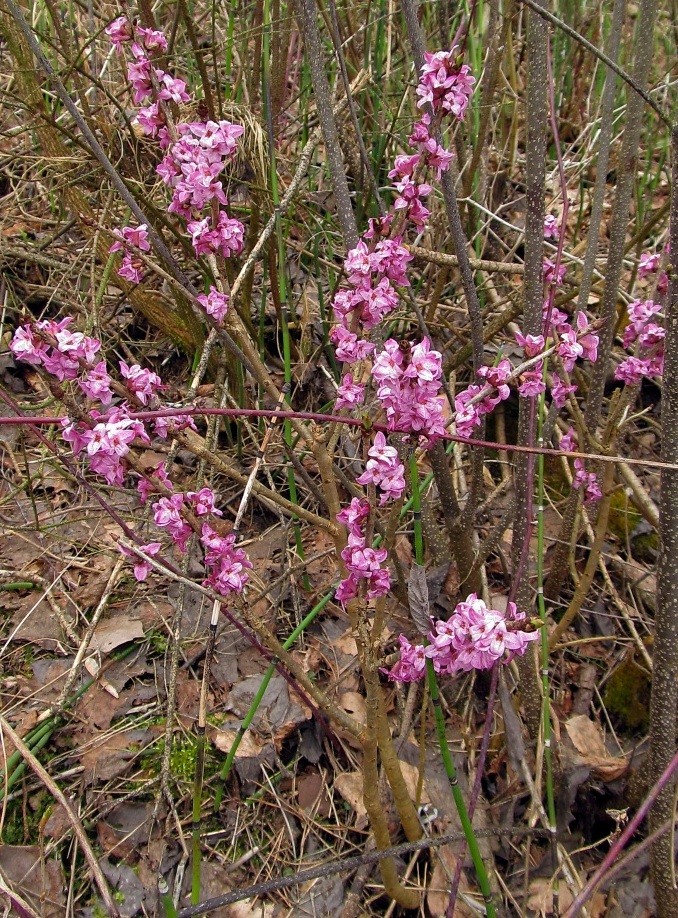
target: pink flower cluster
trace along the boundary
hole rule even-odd
[[[560,225],[557,217],[550,215],[546,215],[544,221],[544,238],[549,239],[549,238],[558,240],[560,236]]]
[[[114,234],[121,238],[110,247],[109,253],[114,253],[121,250],[124,252],[122,264],[117,274],[133,283],[140,283],[144,276],[143,263],[133,252],[129,250],[128,246],[143,252],[150,252],[150,244],[148,238],[147,224],[142,224],[137,227],[126,226],[119,230],[115,229]]]
[[[451,675],[476,669],[480,670],[489,669],[498,661],[509,662],[517,655],[523,655],[529,643],[538,639],[538,632],[521,630],[526,622],[525,613],[519,612],[515,604],[509,601],[506,615],[490,608],[473,592],[464,602],[459,603],[449,620],[436,620],[428,636],[428,645],[412,645],[403,634],[399,635],[400,659],[388,674],[390,679],[401,682],[417,681],[425,674],[426,660],[431,659],[436,673]]]
[[[185,504],[184,494],[180,493],[174,493],[169,497],[162,497],[152,505],[154,523],[159,528],[166,529],[172,540],[179,547],[182,552],[186,551],[188,540],[192,533],[192,529],[182,516],[181,512]]]
[[[419,98],[417,104],[420,108],[428,104],[432,106],[434,112],[440,110],[451,114],[459,120],[463,119],[475,82],[468,65],[460,64],[457,58],[458,50],[456,46],[449,51],[440,51],[433,53],[425,53],[425,59],[416,93]]]
[[[385,411],[389,430],[419,435],[428,444],[446,433],[441,388],[442,358],[427,338],[413,345],[402,345],[390,338],[379,351],[368,335],[398,307],[398,289],[410,286],[407,272],[412,256],[403,242],[408,222],[421,229],[431,213],[423,202],[433,189],[424,179],[425,170],[434,170],[438,178],[450,165],[453,155],[437,141],[435,134],[444,116],[450,113],[460,121],[463,116],[475,81],[468,67],[455,60],[455,50],[427,55],[417,92],[420,106],[431,107],[414,126],[409,142],[415,153],[397,156],[389,175],[397,192],[390,214],[370,220],[362,239],[346,256],[344,267],[348,285],[337,292],[332,303],[336,322],[330,334],[338,359],[350,365],[372,358],[370,382],[376,384],[376,400]],[[355,497],[350,506],[339,513],[336,519],[348,527],[348,542],[341,554],[348,574],[339,585],[335,596],[344,604],[359,596],[371,599],[387,594],[390,584],[386,550],[368,547],[363,524],[370,514],[370,504]],[[405,490],[404,466],[382,432],[378,432],[369,451],[365,470],[357,479],[358,484],[378,486],[381,504],[401,497]],[[361,381],[360,371],[345,374],[337,391],[336,409],[360,410],[369,386]]]
[[[225,317],[229,306],[229,296],[225,293],[220,292],[216,287],[210,286],[209,293],[201,295],[197,297],[198,302],[202,305],[206,313],[211,316],[220,324]]]
[[[350,288],[338,291],[333,302],[334,311],[346,330],[353,323],[367,331],[378,325],[398,304],[398,296],[393,284],[407,285],[406,266],[413,256],[398,242],[388,239],[378,242],[371,253],[363,240],[348,253],[345,263]]]
[[[383,565],[387,558],[387,549],[375,549],[367,546],[365,534],[362,527],[370,512],[369,504],[365,499],[353,498],[350,505],[337,515],[337,521],[344,524],[348,530],[348,542],[341,555],[349,575],[340,581],[335,594],[337,600],[345,606],[347,602],[357,597],[362,589],[365,599],[371,599],[385,595],[390,587],[390,573]]]
[[[76,423],[67,417],[62,420],[62,435],[64,440],[70,444],[75,456],[79,457],[84,450],[87,456],[91,470],[105,479],[109,485],[122,486],[127,467],[122,460],[129,453],[132,442],[137,438],[147,445],[151,442],[142,422],[129,417],[125,407],[121,406],[102,416],[94,407],[90,411],[90,416],[95,423],[90,427],[82,423]]]
[[[201,542],[205,550],[205,563],[209,570],[209,576],[202,584],[211,587],[221,595],[227,596],[235,592],[242,592],[249,578],[247,570],[253,568],[244,550],[235,547],[235,535],[231,533],[225,536],[220,536],[205,522],[202,528]]]
[[[561,358],[566,371],[571,372],[578,358],[596,362],[599,338],[591,329],[589,320],[583,311],[577,313],[574,328],[568,315],[552,305],[551,296],[546,297],[543,307],[544,327],[542,335],[515,333],[516,340],[529,361],[547,349],[549,337],[555,351]],[[484,417],[510,395],[509,382],[517,375],[507,358],[503,358],[495,366],[479,368],[478,375],[485,381],[485,385],[473,384],[455,397],[455,425],[458,436],[469,440]],[[519,375],[518,391],[522,397],[537,397],[546,390],[543,361],[537,360]],[[551,398],[558,408],[563,408],[569,395],[577,392],[577,387],[564,382],[554,373],[551,385]],[[544,263],[544,284],[552,289],[562,284],[565,272],[564,266],[557,267],[553,261],[546,259]],[[544,227],[544,236],[558,239],[560,228],[556,217],[546,217]]]
[[[17,329],[10,344],[10,350],[16,359],[37,366],[41,366],[60,381],[76,379],[80,374],[83,366],[91,366],[101,346],[99,341],[80,332],[71,332],[67,327],[74,321],[71,316],[58,321],[45,320],[36,322],[33,327],[25,325]]]
[[[149,53],[167,50],[167,42],[162,32],[133,26],[125,16],[116,19],[106,31],[119,54],[128,43],[133,60],[128,63],[127,74],[134,92],[134,103],[138,105],[152,98],[151,102],[138,112],[137,120],[145,134],[157,139],[166,155],[156,169],[164,183],[172,189],[172,200],[167,210],[185,219],[196,255],[216,254],[226,258],[241,252],[244,241],[244,226],[224,210],[228,202],[220,176],[235,153],[238,139],[244,132],[243,127],[224,120],[180,123],[175,126],[168,123],[165,102],[179,104],[191,100],[184,82],[153,66]],[[111,252],[123,249],[125,253],[118,274],[128,280],[138,284],[143,278],[143,264],[124,244],[145,252],[150,249],[145,225],[136,228],[125,227],[118,234],[122,240],[111,247]],[[228,307],[228,296],[211,286],[209,293],[196,300],[217,323],[223,321]]]
[[[495,366],[483,366],[478,371],[478,375],[486,381],[486,385],[472,384],[455,397],[455,420],[457,435],[465,439],[470,438],[475,427],[479,426],[484,415],[490,414],[500,402],[506,400],[510,394],[508,382],[513,372],[509,360],[503,357]]]
[[[551,316],[552,326],[559,339],[556,348],[556,353],[562,358],[564,366],[568,373],[572,371],[577,359],[581,358],[594,363],[597,359],[597,352],[599,340],[598,335],[589,332],[589,320],[583,311],[578,312],[576,318],[576,329],[571,327],[565,314],[553,308]]]
[[[628,307],[629,323],[624,330],[623,345],[627,349],[635,346],[638,353],[624,359],[615,370],[615,378],[629,385],[637,384],[645,377],[659,377],[663,375],[664,361],[664,345],[665,331],[664,327],[651,320],[662,311],[662,305],[650,299],[645,301],[636,299]]]
[[[652,254],[644,253],[640,258],[638,266],[638,278],[642,280],[657,272],[661,263],[662,256],[658,253]],[[659,296],[665,294],[668,288],[668,276],[666,272],[661,272],[658,277],[656,284],[656,291]],[[668,253],[668,243],[664,251]]]
[[[431,348],[429,339],[425,337],[420,342],[404,350],[394,339],[385,341],[382,351],[377,354],[372,367],[372,377],[378,382],[377,398],[385,410],[390,430],[416,433],[426,437],[429,442],[433,442],[445,433],[445,424],[443,412],[444,398],[439,395],[442,373],[442,356]]]
[[[381,492],[380,505],[384,504],[390,500],[400,498],[405,491],[404,468],[398,457],[396,449],[388,445],[385,436],[382,432],[378,432],[375,437],[374,444],[368,449],[368,459],[365,470],[356,480],[358,484],[365,485],[373,484],[378,486]]]

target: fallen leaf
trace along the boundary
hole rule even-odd
[[[38,913],[43,918],[60,918],[65,914],[64,877],[60,862],[55,857],[45,858],[43,849],[39,846],[23,846],[1,845],[0,850],[0,868],[9,887],[17,891]]]
[[[335,778],[334,785],[345,802],[353,809],[356,814],[356,828],[364,828],[367,824],[367,815],[363,800],[363,776],[361,772],[352,772],[342,773]]]
[[[587,765],[598,778],[607,781],[612,781],[621,776],[628,769],[628,758],[611,756],[606,749],[600,726],[583,714],[570,718],[565,724],[566,731],[583,764]]]
[[[119,911],[122,918],[134,918],[141,910],[147,898],[155,898],[153,889],[145,890],[140,880],[133,869],[124,863],[114,865],[104,858],[99,860],[101,868],[115,895]]]
[[[258,757],[265,744],[265,743],[249,730],[244,735],[235,754],[235,758]],[[230,752],[237,735],[237,730],[219,730],[215,728],[208,728],[208,736],[214,744],[217,749],[226,754]]]
[[[554,914],[553,889],[552,880],[548,878],[536,878],[529,883],[528,892],[527,907],[541,915],[550,915]],[[560,915],[571,905],[574,898],[570,890],[561,879],[559,886],[558,902]]]
[[[83,781],[86,786],[109,780],[125,773],[138,753],[138,747],[146,734],[146,730],[140,729],[133,729],[106,736],[102,739],[90,741],[86,750],[79,755],[79,759],[84,769]]]
[[[331,805],[327,790],[327,785],[322,775],[317,772],[312,772],[300,776],[296,783],[298,804],[305,812],[316,814],[323,818],[329,818],[331,811]]]
[[[82,609],[94,608],[99,602],[107,584],[117,559],[111,553],[101,553],[96,557],[95,566],[84,572],[81,576],[79,584],[73,594],[73,601]]]
[[[416,799],[419,782],[419,768],[406,761],[400,760],[400,766],[407,789],[411,799],[414,800]],[[421,797],[416,801],[420,804],[426,804],[431,802],[426,788],[424,783],[421,790]]]
[[[341,694],[337,697],[337,703],[343,710],[350,714],[362,725],[366,725],[367,721],[367,708],[365,698],[358,692],[349,691]]]
[[[144,637],[144,630],[141,620],[126,613],[119,613],[114,616],[99,623],[93,635],[91,645],[92,649],[105,654],[121,645]]]
[[[311,718],[311,712],[296,699],[291,698],[288,684],[282,676],[276,673],[271,679],[253,721],[253,727],[261,736],[272,735],[276,748],[280,749],[284,741],[298,726]],[[235,685],[230,692],[225,706],[227,711],[233,711],[239,718],[244,718],[253,702],[255,696],[261,685],[263,674],[250,677]]]
[[[431,619],[428,586],[426,578],[426,569],[418,563],[412,563],[409,574],[408,585],[408,600],[413,621],[422,635],[426,635],[431,629]]]

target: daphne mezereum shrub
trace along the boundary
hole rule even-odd
[[[549,398],[559,411],[577,396],[570,374],[578,360],[596,361],[599,336],[583,311],[572,317],[554,306],[555,293],[565,274],[559,258],[544,261],[544,321],[541,335],[514,336],[525,357],[516,367],[505,356],[478,371],[479,380],[456,396],[451,422],[445,418],[441,355],[426,337],[419,341],[383,340],[384,322],[409,286],[408,266],[412,258],[406,240],[411,228],[420,233],[430,214],[425,201],[455,155],[437,141],[446,119],[463,119],[475,81],[455,49],[427,54],[416,92],[422,113],[409,138],[412,154],[397,156],[390,174],[395,192],[390,213],[369,221],[368,229],[344,261],[346,283],[333,299],[334,325],[329,335],[344,369],[335,404],[336,412],[382,414],[386,422],[367,448],[364,471],[355,480],[367,490],[338,513],[337,520],[346,530],[337,600],[343,604],[376,602],[390,591],[388,551],[372,544],[376,508],[399,500],[406,490],[405,469],[386,433],[393,432],[423,450],[451,434],[468,441],[482,421],[516,386],[522,397]],[[16,358],[37,366],[60,383],[76,383],[66,390],[69,413],[61,419],[62,435],[75,454],[110,485],[121,487],[127,474],[136,474],[140,502],[152,501],[153,523],[184,553],[192,532],[197,534],[204,550],[205,583],[223,597],[244,591],[251,563],[232,535],[220,535],[213,526],[220,515],[212,490],[176,492],[163,464],[149,474],[131,470],[128,459],[133,443],[149,445],[153,438],[165,439],[194,422],[190,415],[141,420],[134,415],[142,409],[161,410],[163,382],[155,372],[121,360],[115,376],[100,355],[101,342],[71,328],[71,317],[56,321],[39,321],[19,327],[10,346]],[[163,32],[139,27],[122,15],[105,30],[118,53],[128,55],[127,71],[140,129],[159,146],[162,158],[156,170],[172,194],[167,212],[184,227],[196,254],[229,258],[243,250],[244,226],[229,214],[221,177],[233,157],[244,128],[226,121],[203,120],[175,123],[170,106],[191,101],[185,82],[157,67],[156,57],[168,48]],[[393,680],[411,681],[423,675],[427,658],[441,674],[488,667],[522,653],[538,634],[512,602],[505,613],[490,609],[473,593],[446,620],[432,621],[427,644],[416,646],[400,635],[401,660],[388,673]],[[667,276],[659,273],[654,298],[632,302],[622,345],[633,350],[616,369],[616,378],[630,385],[662,373],[664,329],[657,323]],[[143,254],[151,251],[147,225],[120,227],[110,251],[123,254],[118,274],[134,284],[144,279]],[[229,294],[218,281],[193,302],[210,324],[223,324],[229,307]],[[602,497],[597,478],[577,457],[573,482],[590,502]],[[646,254],[638,267],[641,281],[660,271],[661,256]],[[120,550],[134,558],[134,575],[142,581],[151,569],[148,563],[123,544]],[[555,217],[545,218],[544,237],[558,240],[562,230]],[[159,554],[163,542],[138,539],[138,548],[150,556]],[[576,447],[572,429],[560,440],[563,450]],[[552,354],[558,371],[547,371],[547,360]]]

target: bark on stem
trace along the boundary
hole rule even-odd
[[[546,135],[548,119],[548,100],[547,35],[545,23],[538,14],[529,10],[527,21],[526,173],[526,206],[524,297],[523,334],[540,335],[543,327],[543,247],[546,152]],[[532,523],[533,456],[517,455],[514,469],[515,491],[515,513],[512,550],[513,588],[519,608],[526,610],[532,605],[527,555]],[[535,656],[534,651],[521,658],[518,663],[522,682],[522,698],[530,734],[534,739],[538,734],[541,721],[541,695]],[[532,446],[534,438],[535,407],[533,398],[519,398],[518,445]]]
[[[327,160],[333,189],[336,198],[337,214],[341,227],[346,249],[352,249],[358,244],[359,237],[352,206],[333,110],[326,70],[327,64],[322,49],[315,0],[298,0],[298,13],[304,37],[306,51],[320,123],[324,137]]]
[[[659,532],[661,543],[658,574],[655,625],[656,630],[650,715],[651,779],[656,782],[676,752],[678,688],[678,470],[663,469],[661,475]],[[665,462],[678,463],[678,124],[672,129],[672,198],[670,228],[669,267],[670,280],[665,317],[666,337],[661,421],[662,427],[662,458]],[[675,884],[674,846],[672,833],[659,838],[653,843],[651,864],[658,918],[674,918],[678,913],[678,890]],[[660,793],[650,813],[650,826],[653,831],[673,817],[675,785],[675,777]]]

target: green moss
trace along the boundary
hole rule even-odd
[[[651,681],[646,671],[635,662],[633,656],[629,656],[617,668],[608,680],[603,697],[609,713],[615,716],[623,728],[631,732],[644,732],[649,724],[649,710]]]
[[[610,532],[625,544],[641,519],[641,515],[630,502],[628,497],[622,488],[614,491],[611,498],[608,528]]]
[[[172,746],[170,757],[170,772],[174,778],[188,782],[193,782],[196,764],[197,748],[194,737],[175,736]],[[151,775],[159,775],[164,751],[164,737],[160,737],[155,743],[144,752],[141,762],[142,768]],[[205,779],[209,779],[220,770],[220,761],[214,751],[210,741],[205,739]]]
[[[659,552],[659,538],[657,530],[653,530],[639,535],[634,538],[632,545],[634,557],[639,561],[652,562],[656,561],[658,550]]]

